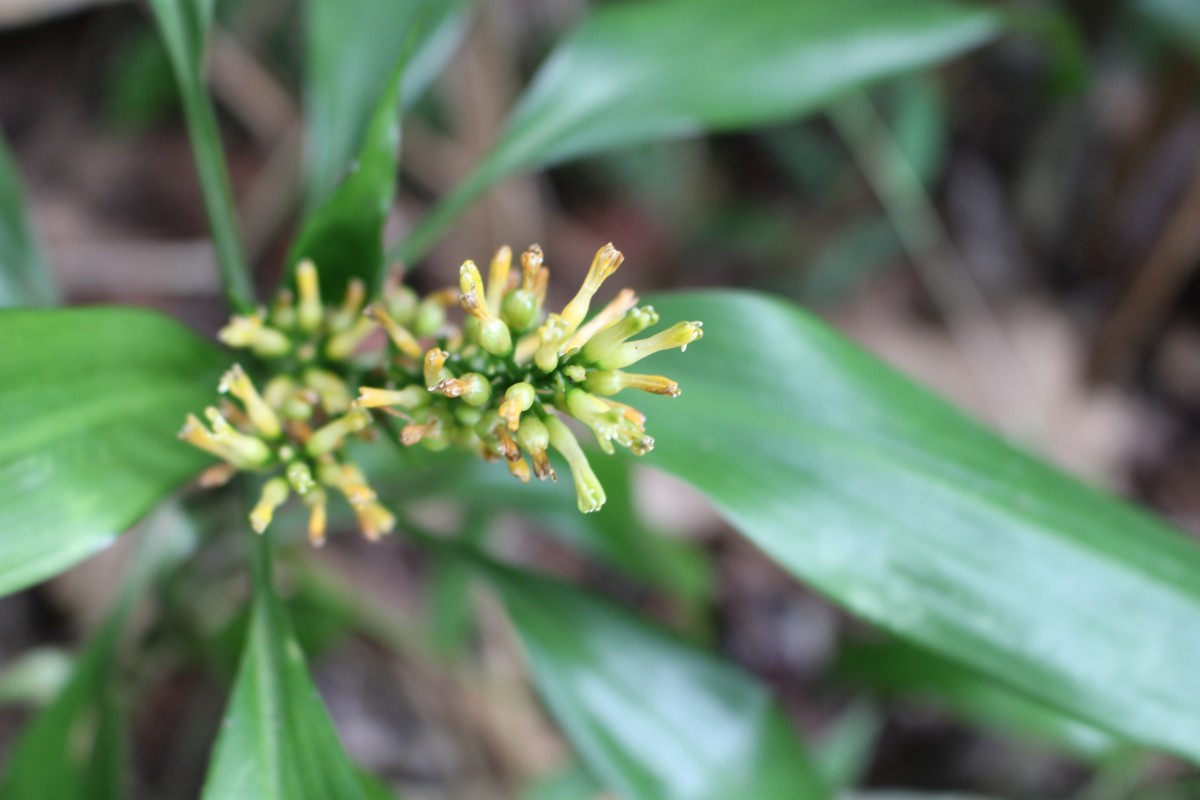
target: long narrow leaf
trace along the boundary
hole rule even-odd
[[[239,672],[213,756],[202,797],[209,800],[365,800],[364,788],[357,771],[346,757],[322,701],[309,676],[304,656],[293,634],[287,614],[274,590],[267,540],[256,540],[252,545],[256,550],[253,608]]]
[[[501,595],[528,652],[534,679],[544,700],[590,770],[600,782],[625,800],[725,800],[744,797],[759,800],[808,800],[826,796],[813,767],[767,691],[737,669],[687,645],[616,608],[562,584],[531,574],[493,567],[487,573]]]
[[[39,306],[54,305],[58,300],[57,292],[29,222],[20,176],[3,137],[0,135],[0,307],[15,306]]]
[[[1200,699],[1193,666],[1200,657],[1200,547],[1148,515],[1080,483],[1016,449],[867,355],[797,308],[760,295],[726,292],[660,297],[656,303],[665,318],[702,319],[706,337],[685,354],[653,356],[645,368],[677,378],[685,394],[677,400],[639,399],[659,444],[647,461],[686,480],[706,492],[731,522],[781,565],[863,618],[1045,703],[1131,740],[1200,760]]]
[[[408,106],[419,96],[453,52],[464,28],[466,4],[461,0],[419,0],[410,3],[391,0],[305,0],[304,13],[307,64],[305,115],[307,140],[305,156],[309,205],[313,208],[328,198],[360,149],[371,120],[384,95],[396,96],[390,78],[397,70],[412,32],[419,27],[419,39],[403,81],[403,103]]]
[[[408,263],[424,253],[444,228],[483,190],[510,173],[647,141],[768,124],[808,113],[844,92],[888,76],[937,64],[995,37],[1005,28],[1002,14],[986,7],[939,0],[649,0],[606,5],[595,11],[555,48],[514,110],[504,131],[485,160],[396,251]]]
[[[142,310],[110,308],[35,311],[13,310],[0,312],[0,464],[0,594],[6,594],[58,573],[109,544],[164,496],[206,465],[206,456],[175,439],[184,416],[210,399],[226,360],[219,349],[166,317]]]

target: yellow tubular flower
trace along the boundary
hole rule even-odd
[[[334,331],[341,331],[350,328],[357,318],[363,306],[366,296],[365,286],[361,279],[353,278],[349,282],[341,305],[337,311],[331,315],[329,322],[330,329]]]
[[[358,318],[349,328],[337,333],[328,340],[325,349],[325,354],[328,359],[335,361],[342,361],[352,356],[358,348],[377,328],[375,321],[364,316]]]
[[[492,392],[491,385],[484,376],[478,373],[468,373],[459,378],[450,378],[444,379],[429,389],[430,392],[440,394],[450,398],[460,398],[466,403],[474,407],[480,407],[484,405],[490,400]]]
[[[477,268],[473,262],[468,260],[460,268],[460,290],[459,303],[464,310],[477,320],[479,345],[486,351],[496,356],[507,356],[512,350],[511,332],[503,320],[493,313],[482,293],[482,279]]]
[[[521,415],[531,407],[536,398],[536,394],[532,385],[526,382],[519,382],[509,387],[505,393],[505,399],[501,403],[498,409],[498,413],[505,421],[510,431],[517,431]]]
[[[507,460],[508,467],[511,474],[523,483],[529,483],[531,478],[530,468],[528,462],[523,458],[519,458],[515,461],[511,460]]]
[[[639,299],[633,290],[627,288],[622,291],[590,320],[578,328],[564,348],[564,353],[569,353],[580,348],[597,334],[609,328],[618,322],[635,306]]]
[[[625,389],[630,388],[671,397],[678,397],[681,393],[678,383],[663,376],[648,375],[609,370],[596,370],[588,373],[583,383],[585,389],[595,394],[608,396],[616,394]]]
[[[308,525],[308,536],[311,544],[315,547],[322,547],[325,543],[325,537],[327,525],[327,496],[324,490],[317,487],[304,496],[304,501],[310,510]]]
[[[487,304],[493,313],[499,312],[503,299],[508,287],[512,262],[512,249],[505,245],[498,248],[491,261],[486,290],[486,298]]]
[[[372,501],[354,509],[362,534],[370,541],[378,541],[382,535],[388,533],[395,527],[395,517],[389,511],[377,502]]]
[[[616,271],[625,257],[609,242],[598,250],[581,287],[576,296],[567,304],[561,315],[572,334],[579,327],[587,313],[592,298],[604,281]]]
[[[319,281],[316,265],[311,261],[306,259],[296,266],[295,275],[299,298],[297,313],[297,321],[301,329],[306,332],[314,332],[320,325],[324,316],[324,309],[320,294]]]
[[[363,386],[359,388],[360,394],[354,404],[361,408],[379,408],[397,406],[412,410],[429,404],[430,400],[428,389],[413,385],[400,390],[390,390]]]
[[[346,436],[361,430],[371,423],[371,418],[369,413],[362,409],[354,409],[343,416],[328,423],[313,433],[306,443],[306,449],[310,456],[316,457],[326,454],[341,446]]]
[[[577,506],[582,513],[591,513],[599,510],[607,500],[604,489],[594,473],[586,457],[574,436],[566,425],[554,415],[548,415],[544,422],[549,434],[550,444],[565,458],[571,470],[577,494]]]
[[[325,413],[333,415],[342,413],[349,409],[353,401],[351,394],[342,378],[336,374],[325,370],[314,368],[309,368],[304,371],[303,377],[305,385],[315,393],[316,397]]]
[[[549,462],[547,449],[550,445],[549,432],[545,424],[535,416],[526,416],[521,422],[517,434],[517,439],[520,446],[531,458],[535,475],[541,480],[549,478],[556,481],[557,477]]]
[[[205,425],[193,414],[187,414],[184,425],[178,433],[178,438],[192,445],[235,465],[240,465],[240,460],[237,454],[227,446],[217,441]]]
[[[610,353],[596,360],[596,366],[604,370],[619,369],[637,362],[651,354],[665,350],[677,348],[684,352],[688,344],[702,338],[702,322],[681,322],[664,331],[647,338],[622,344],[615,348]]]
[[[395,321],[385,308],[377,304],[373,304],[366,309],[365,314],[383,326],[390,340],[401,353],[415,359],[421,359],[423,352],[417,339],[409,330]]]
[[[583,345],[580,356],[586,362],[594,363],[611,352],[631,337],[658,323],[660,317],[651,305],[630,310],[619,321],[598,333]]]
[[[286,501],[289,493],[289,487],[287,481],[280,476],[269,480],[264,484],[259,501],[252,510],[249,517],[252,528],[258,534],[263,534],[272,520],[275,510]]]
[[[239,432],[227,421],[215,407],[207,407],[205,414],[212,428],[212,438],[234,455],[230,462],[244,469],[252,469],[264,465],[271,460],[272,455],[269,447],[259,439]]]
[[[218,387],[218,392],[231,394],[241,402],[252,424],[258,433],[270,439],[278,438],[282,431],[280,423],[274,411],[258,392],[240,364],[234,364],[223,376]]]
[[[449,353],[438,348],[433,348],[426,352],[424,359],[424,376],[426,387],[431,389],[443,380],[454,377],[452,373],[444,366],[449,357]]]

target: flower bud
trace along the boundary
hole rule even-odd
[[[651,305],[631,310],[615,324],[593,336],[582,348],[579,356],[586,362],[595,363],[631,337],[658,323],[660,317]]]
[[[431,392],[439,393],[449,398],[460,398],[469,405],[480,408],[490,400],[492,392],[491,385],[485,377],[478,373],[468,373],[459,378],[447,378],[430,388]]]
[[[276,328],[285,330],[293,328],[296,324],[296,310],[294,304],[294,296],[290,289],[281,288],[278,292],[270,310],[270,322]]]
[[[507,290],[510,276],[512,260],[512,249],[505,245],[498,248],[491,261],[490,265],[486,290],[486,300],[489,308],[495,311],[500,309],[502,300]]]
[[[385,308],[377,304],[371,304],[364,313],[382,325],[394,346],[402,353],[412,358],[421,358],[422,350],[415,336],[407,329],[394,320]]]
[[[602,369],[618,369],[637,362],[650,355],[665,350],[679,348],[684,352],[688,344],[701,338],[703,334],[701,322],[681,322],[664,331],[647,338],[622,344],[616,347],[609,353],[596,360],[596,366]]]
[[[545,423],[534,416],[527,416],[521,420],[517,435],[518,444],[531,458],[535,475],[541,480],[548,478],[557,479],[554,471],[549,462],[547,450],[550,444],[549,432]]]
[[[330,317],[329,326],[332,331],[341,331],[349,329],[357,320],[366,298],[365,286],[362,280],[356,277],[348,282],[346,292],[341,305]]]
[[[532,385],[526,382],[512,384],[505,393],[505,399],[498,408],[499,415],[504,419],[509,429],[513,431],[517,430],[521,414],[529,409],[536,398],[536,394]]]
[[[420,303],[416,311],[412,326],[413,333],[418,337],[432,335],[442,328],[446,321],[445,304],[434,297],[430,297]]]
[[[428,390],[413,384],[400,390],[390,390],[363,386],[359,388],[360,394],[354,404],[361,408],[380,408],[396,406],[412,410],[429,404],[430,400]]]
[[[351,357],[358,348],[376,329],[376,322],[369,317],[363,316],[357,318],[349,328],[336,333],[327,342],[325,348],[325,357],[333,361],[342,361]]]
[[[231,462],[243,469],[252,469],[264,465],[272,459],[271,449],[259,439],[239,432],[226,420],[216,408],[208,407],[205,412],[211,426],[213,439],[233,455]]]
[[[287,500],[289,489],[287,481],[280,476],[269,480],[264,484],[259,500],[252,510],[249,517],[252,528],[258,534],[263,534],[272,520],[275,510]]]
[[[324,310],[320,295],[319,280],[316,265],[310,260],[306,259],[296,266],[295,275],[299,298],[297,313],[297,321],[302,331],[313,332],[320,326],[324,315]]]
[[[586,457],[573,434],[563,422],[553,415],[548,415],[545,421],[549,434],[551,444],[566,460],[571,470],[577,494],[577,506],[582,513],[591,513],[599,510],[607,500],[603,487],[593,471]]]
[[[305,370],[303,377],[305,384],[314,392],[326,414],[334,415],[342,413],[349,409],[353,400],[349,390],[341,377],[329,371],[313,368]]]
[[[313,433],[306,442],[305,447],[310,456],[316,457],[326,454],[341,446],[344,441],[345,437],[366,427],[372,421],[369,413],[361,409],[354,409],[343,416],[328,423]]]
[[[636,374],[610,370],[595,370],[588,373],[583,385],[591,393],[608,396],[615,394],[627,388],[631,388],[671,397],[678,397],[681,393],[677,383],[663,376]]]
[[[327,524],[327,496],[325,491],[319,487],[315,487],[302,498],[310,510],[308,526],[308,536],[311,544],[315,547],[322,547],[325,543],[325,536]]]
[[[240,365],[234,364],[223,376],[218,387],[220,393],[230,393],[241,402],[252,424],[258,433],[270,439],[278,438],[282,431],[280,423],[274,411],[258,392]]]
[[[527,332],[536,325],[540,311],[540,304],[534,293],[519,287],[504,297],[501,306],[501,314],[504,321],[518,334]]]

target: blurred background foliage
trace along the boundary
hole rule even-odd
[[[1200,8],[1194,0],[1069,0],[1037,6],[1061,11],[1079,37],[1079,53],[1061,29],[1005,37],[944,64],[843,96],[819,114],[756,121],[754,130],[645,141],[601,153],[588,140],[604,117],[589,118],[563,151],[502,148],[509,110],[554,44],[589,11],[583,0],[491,0],[449,7],[405,75],[400,192],[387,221],[394,242],[445,196],[480,197],[411,279],[424,290],[440,287],[463,258],[482,258],[499,243],[540,242],[557,263],[585,264],[598,242],[613,239],[628,257],[622,278],[639,289],[710,286],[764,289],[805,304],[866,347],[979,418],[1078,475],[1149,505],[1191,534],[1200,534],[1200,318],[1195,314],[1200,254]],[[7,773],[0,796],[33,782],[46,797],[122,797],[112,764],[132,763],[132,797],[196,797],[248,629],[264,680],[235,690],[235,704],[269,703],[272,692],[308,692],[307,677],[286,666],[292,637],[302,647],[348,755],[372,777],[339,771],[371,797],[585,800],[603,795],[545,718],[518,655],[518,636],[493,592],[504,596],[532,656],[582,632],[580,652],[670,649],[606,606],[578,604],[549,581],[516,591],[501,567],[489,593],[456,560],[394,540],[374,546],[341,536],[321,554],[283,553],[288,627],[270,597],[248,601],[239,536],[223,522],[246,501],[228,490],[216,505],[168,504],[118,547],[50,583],[0,600],[0,749],[19,763],[50,763],[73,736],[116,744],[129,732],[130,754],[96,747],[80,771]],[[467,459],[394,472],[387,493],[418,522],[477,534],[494,514],[493,550],[601,593],[716,650],[767,683],[810,744],[827,785],[883,800],[950,791],[976,797],[1178,800],[1200,797],[1200,774],[1177,760],[1141,751],[933,654],[875,633],[797,583],[728,527],[697,492],[657,473],[598,460],[610,502],[603,515],[579,517],[569,495],[538,485],[513,493],[508,478]],[[49,265],[68,303],[124,303],[161,309],[210,335],[226,313],[170,59],[144,6],[128,2],[0,0],[0,123],[11,154],[0,149],[0,198],[19,171],[45,253],[25,231],[0,229],[0,247]],[[371,36],[373,15],[339,15],[336,4],[227,0],[217,4],[208,68],[247,251],[259,289],[274,286],[287,262],[300,213],[323,200],[362,133],[318,127],[336,113],[364,119],[392,75],[387,63],[340,61],[317,68],[330,84],[305,80],[306,30],[349,41]],[[329,723],[315,704],[294,725],[315,733],[280,744],[289,759],[321,759]],[[520,108],[516,125],[568,106],[581,86],[544,85]],[[605,713],[565,679],[553,695],[574,714]],[[734,673],[717,675],[725,699],[750,707],[757,692]],[[594,681],[619,686],[630,664],[596,658]],[[55,298],[34,271],[0,293]],[[711,662],[687,649],[670,657],[707,677]],[[682,69],[677,93],[717,91]],[[645,126],[671,111],[648,90]],[[223,737],[215,763],[254,744]],[[1024,15],[1034,3],[978,4],[981,9]],[[20,726],[42,705],[49,708],[14,752]],[[233,768],[205,796],[236,792]],[[304,138],[306,90],[318,124]],[[376,13],[405,13],[381,0]]]

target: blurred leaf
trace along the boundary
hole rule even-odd
[[[508,174],[654,139],[695,135],[706,130],[729,130],[779,122],[807,113],[850,89],[892,75],[934,65],[997,36],[1005,23],[1000,11],[941,0],[844,0],[834,3],[817,0],[656,0],[599,7],[552,51],[513,112],[498,142],[480,165],[410,237],[398,251],[408,264],[425,252],[444,227],[479,193]]]
[[[222,368],[227,365],[221,350],[165,316],[137,309],[96,308],[47,311],[2,311],[0,319],[0,420],[0,517],[0,594],[6,594],[52,576],[105,547],[168,493],[209,463],[207,456],[175,438],[187,412],[202,408],[212,399]]]
[[[189,554],[193,540],[175,524],[155,527],[141,542],[133,566],[121,575],[121,588],[115,606],[78,661],[68,683],[59,696],[30,722],[13,748],[0,781],[0,797],[4,800],[62,800],[66,798],[86,798],[90,800],[121,800],[124,796],[124,773],[126,761],[126,712],[120,695],[118,649],[125,624],[134,605],[151,581]]]
[[[402,93],[404,107],[416,100],[452,55],[464,30],[467,4],[462,0],[419,0],[413,3],[390,0],[306,0],[304,7],[307,57],[305,118],[307,138],[306,169],[310,208],[327,199],[357,153],[383,97],[397,95],[390,79],[397,71],[411,34],[418,30],[419,38],[403,80]]]
[[[254,596],[251,621],[235,686],[215,748],[202,796],[208,800],[367,800],[357,771],[346,758],[324,705],[310,678],[302,652],[292,632],[287,615],[274,590],[269,553],[271,540],[259,537],[250,544],[256,553],[254,572]]]
[[[933,185],[941,170],[945,154],[947,130],[946,111],[940,89],[936,82],[925,76],[916,76],[909,79],[896,82],[885,95],[890,111],[891,128],[900,151],[926,187]]]
[[[500,593],[527,650],[533,677],[545,702],[590,771],[613,792],[627,800],[723,800],[734,797],[761,800],[800,800],[825,797],[818,779],[782,713],[775,706],[768,692],[740,671],[625,612],[567,586],[533,574],[491,566],[487,576]]]
[[[26,703],[38,706],[48,705],[63,689],[73,673],[74,661],[70,655],[58,647],[37,647],[7,660],[0,672],[0,705],[14,703]]]
[[[582,766],[573,765],[564,771],[542,778],[526,788],[520,795],[521,800],[596,800],[602,795],[603,790]]]
[[[1178,46],[1196,60],[1200,60],[1200,13],[1197,9],[1195,0],[1135,0],[1132,6],[1141,17],[1151,23],[1157,32]]]
[[[179,104],[179,94],[171,73],[171,62],[162,42],[152,29],[139,27],[121,46],[107,72],[104,88],[105,116],[110,123],[126,131],[138,131],[162,119]]]
[[[653,356],[644,368],[678,379],[684,397],[638,399],[659,445],[644,461],[683,478],[705,492],[732,523],[784,567],[860,617],[1059,709],[1143,744],[1200,759],[1200,702],[1191,665],[1200,657],[1200,548],[1157,520],[1026,455],[883,365],[795,307],[763,295],[727,291],[657,297],[655,304],[665,319],[703,319],[707,336],[687,352]]]
[[[593,469],[606,488],[608,501],[602,511],[582,516],[578,511],[575,496],[569,485],[549,482],[519,483],[500,465],[485,463],[472,454],[453,453],[431,454],[421,451],[405,451],[411,461],[398,459],[394,450],[374,448],[367,471],[380,494],[399,504],[446,498],[472,509],[517,512],[540,522],[551,533],[629,577],[666,589],[688,604],[698,608],[711,594],[711,576],[705,555],[691,542],[665,537],[649,527],[635,508],[631,482],[631,465],[604,455],[592,458]]]
[[[0,135],[0,307],[53,305],[58,302],[58,296],[47,265],[40,251],[29,221],[20,176],[3,137]]]
[[[108,622],[82,655],[71,679],[60,696],[31,722],[10,754],[0,784],[0,797],[4,800],[61,800],[65,798],[86,798],[98,800],[120,800],[123,796],[122,770],[125,758],[124,713],[115,695],[117,689],[112,683],[112,660],[121,622],[115,619]]]
[[[883,722],[879,714],[867,705],[854,705],[842,714],[831,727],[824,737],[814,748],[813,758],[826,786],[835,793],[855,785],[864,777],[871,764]]]
[[[1116,751],[1120,744],[1112,736],[1036,702],[970,670],[920,649],[897,641],[846,646],[841,650],[836,670],[844,678],[892,697],[905,697],[930,701],[976,723],[1025,738],[1033,738],[1076,754],[1096,759],[1105,757]]]
[[[224,289],[231,305],[244,312],[254,307],[254,290],[242,251],[236,218],[236,211],[215,113],[204,82],[204,52],[216,0],[149,0],[172,65],[182,102]]]
[[[323,298],[341,299],[349,281],[356,277],[363,281],[369,296],[375,295],[383,271],[384,257],[382,238],[384,223],[394,195],[399,161],[400,131],[399,106],[403,63],[395,70],[372,118],[357,160],[337,190],[309,217],[291,249],[288,262],[293,266],[305,258],[311,259],[318,265]]]
[[[800,294],[804,300],[815,305],[827,305],[843,300],[865,281],[896,261],[902,254],[902,247],[891,221],[881,213],[852,221],[833,233],[809,264],[803,275]]]
[[[389,786],[373,775],[363,770],[356,771],[363,795],[363,800],[400,800],[399,796],[391,790]]]

